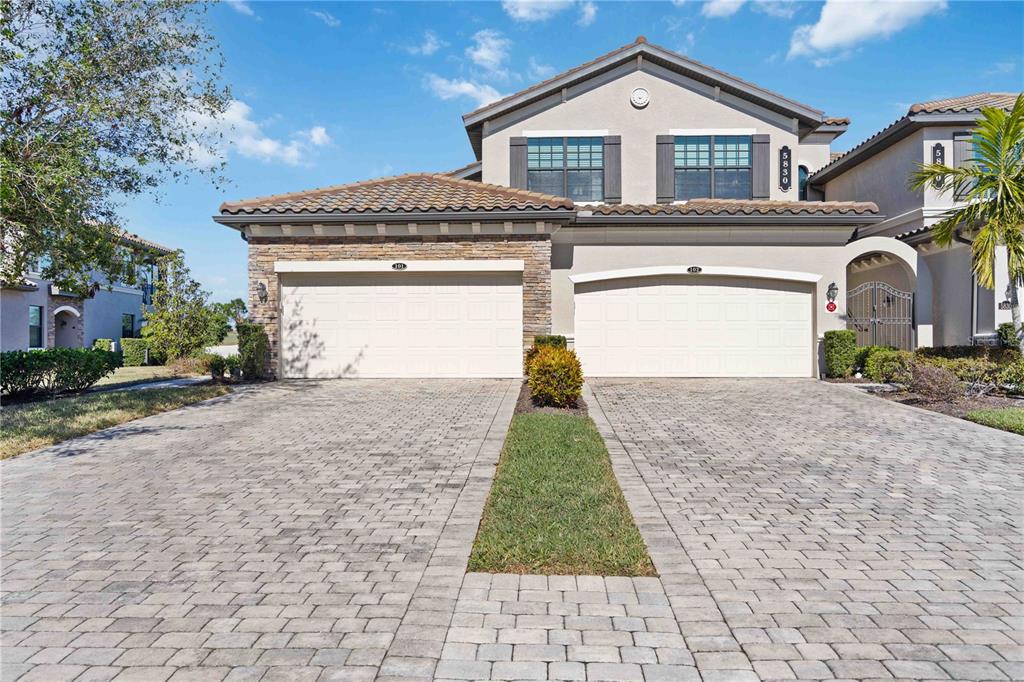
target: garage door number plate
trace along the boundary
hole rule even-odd
[[[404,270],[408,267],[406,263],[400,262],[396,262],[391,265],[392,270]]]
[[[699,266],[691,266],[687,268],[687,272],[690,274],[699,274],[702,272],[702,268]]]

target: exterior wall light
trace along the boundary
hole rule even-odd
[[[257,283],[257,295],[260,303],[267,303],[269,297],[269,293],[268,288],[265,282],[261,281]]]
[[[826,294],[827,300],[831,303],[835,301],[837,297],[838,293],[838,288],[835,282],[832,282],[828,287]]]

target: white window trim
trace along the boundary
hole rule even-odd
[[[389,260],[308,261],[276,261],[274,265],[275,272],[280,273],[390,273],[397,274],[414,272],[521,272],[525,270],[525,262],[520,260],[412,260],[393,259]],[[391,267],[396,263],[402,263],[407,267],[400,269]]]
[[[568,278],[575,284],[617,279],[671,275],[687,275],[696,279],[709,276],[723,276],[816,283],[822,279],[822,275],[813,273],[757,268],[726,266],[702,266],[699,273],[688,273],[689,265],[666,265],[604,271],[572,275]]]
[[[670,129],[669,134],[675,136],[698,136],[721,135],[750,136],[757,134],[755,129],[751,128],[709,128],[705,129]]]
[[[600,137],[609,136],[609,129],[604,129],[598,130],[523,130],[522,136],[527,137]]]

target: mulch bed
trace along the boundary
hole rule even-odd
[[[942,401],[930,401],[916,394],[900,392],[888,393],[879,391],[875,395],[897,402],[922,408],[962,419],[969,411],[981,409],[1024,408],[1024,400],[997,394],[978,396],[970,396],[954,402]]]
[[[865,378],[852,376],[850,377],[827,377],[823,379],[826,383],[849,384],[857,384],[874,383]]]
[[[576,407],[572,408],[560,408],[536,405],[530,397],[529,387],[526,381],[523,381],[520,391],[515,410],[515,414],[520,414],[536,412],[542,412],[556,414],[587,416],[587,406],[581,397],[578,401]]]

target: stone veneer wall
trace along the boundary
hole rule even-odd
[[[73,308],[78,311],[80,317],[66,316],[68,323],[72,325],[72,330],[75,334],[75,347],[82,347],[84,343],[84,303],[82,299],[75,297],[49,295],[47,308],[45,312],[47,319],[45,323],[46,343],[46,348],[54,348],[56,343],[56,336],[58,321],[55,314],[56,308],[67,306]]]
[[[276,376],[279,357],[279,282],[273,263],[280,260],[427,260],[522,259],[526,265],[523,274],[523,348],[530,346],[535,335],[549,333],[551,326],[551,243],[548,235],[482,235],[473,237],[458,236],[386,237],[251,237],[249,241],[249,307],[251,320],[264,326],[269,337],[271,352],[269,371]],[[257,287],[260,281],[265,281],[269,294],[266,304],[259,301]]]

